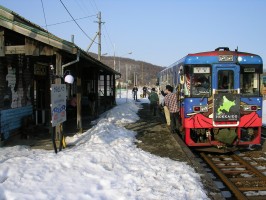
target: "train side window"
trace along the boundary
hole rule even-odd
[[[259,95],[259,74],[255,73],[243,73],[245,74],[241,74],[240,78],[240,82],[241,94],[245,96],[250,96]]]
[[[184,90],[184,94],[188,96],[190,96],[190,90],[191,86],[190,88],[191,82],[191,74],[190,76],[188,69],[185,74]]]

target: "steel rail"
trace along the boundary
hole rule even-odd
[[[248,200],[248,198],[240,191],[239,190],[235,185],[235,184],[231,182],[229,178],[227,178],[224,174],[212,161],[205,153],[200,153],[200,154],[202,157],[209,165],[221,179],[233,193],[237,199],[242,200]]]
[[[232,155],[233,158],[239,162],[244,165],[251,171],[259,177],[262,177],[265,181],[266,179],[265,175],[251,165],[243,159],[236,155]]]

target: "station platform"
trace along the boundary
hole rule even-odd
[[[145,151],[149,152],[155,155],[162,157],[167,157],[173,160],[187,163],[189,165],[194,168],[196,172],[200,174],[202,182],[206,191],[208,192],[208,198],[218,200],[225,199],[222,195],[220,191],[216,186],[210,175],[204,170],[200,163],[200,159],[195,156],[191,151],[185,144],[177,134],[172,134],[169,128],[164,121],[164,117],[159,113],[155,116],[150,112],[148,103],[142,103],[143,108],[139,110],[138,114],[140,118],[136,123],[129,124],[125,127],[138,133],[137,134],[136,138],[141,142],[137,142],[137,146]]]
[[[43,125],[37,125],[35,129],[33,134],[32,134],[27,138],[22,137],[21,134],[17,134],[11,137],[6,141],[5,142],[4,147],[8,147],[18,145],[23,145],[28,146],[32,149],[54,150],[54,147],[52,141],[52,135],[49,131],[49,126]],[[65,137],[69,136],[73,136],[81,131],[77,128],[77,122],[76,118],[71,118],[69,119],[63,123],[63,132]],[[84,117],[82,121],[82,128],[83,128],[82,132],[84,132],[91,128],[92,126],[90,123],[91,120],[94,120],[88,117]],[[59,142],[57,141],[56,140],[57,148],[59,147]]]
[[[137,143],[137,146],[145,151],[149,152],[155,155],[162,157],[167,157],[173,160],[187,163],[189,165],[194,168],[196,172],[200,174],[202,182],[206,191],[208,192],[208,198],[215,200],[220,200],[224,199],[219,190],[214,183],[210,176],[203,168],[200,164],[200,162],[190,150],[184,143],[177,134],[171,134],[169,128],[166,124],[163,117],[158,112],[157,116],[153,116],[149,109],[149,103],[144,103],[140,102],[136,102],[137,104],[141,104],[142,109],[139,110],[138,114],[140,118],[137,122],[127,125],[126,128],[137,132],[137,140],[142,142]],[[38,133],[27,139],[23,139],[19,135],[7,142],[5,146],[24,145],[30,146],[33,149],[37,149],[54,150],[51,137],[51,135],[49,132],[49,128],[44,126],[40,126],[36,132]],[[72,136],[78,133],[76,118],[63,123],[64,128],[64,132],[65,136]],[[83,132],[84,132],[92,127],[90,124],[90,119],[84,119],[83,126]]]

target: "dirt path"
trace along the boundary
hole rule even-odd
[[[140,141],[137,145],[140,148],[155,155],[162,157],[167,157],[173,160],[185,161],[186,160],[182,152],[180,147],[175,140],[171,134],[167,126],[163,120],[163,116],[159,116],[159,113],[157,116],[153,116],[149,109],[149,104],[147,103],[142,104],[143,108],[144,109],[140,109],[138,114],[141,119],[135,123],[127,125],[126,128],[137,132],[136,138]]]
[[[180,139],[177,135],[172,135],[169,129],[163,119],[163,117],[158,115],[154,117],[149,110],[149,104],[147,103],[142,104],[143,108],[139,110],[138,114],[140,118],[136,123],[127,125],[126,128],[137,132],[136,138],[140,141],[136,145],[143,150],[151,153],[158,156],[163,157],[167,157],[173,160],[185,162],[193,167],[197,173],[201,174],[202,182],[204,186],[208,192],[208,195],[211,200],[224,200],[219,190],[215,185],[211,179],[200,165],[199,161],[196,160],[194,156]]]

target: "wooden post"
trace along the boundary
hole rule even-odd
[[[0,57],[4,57],[5,55],[5,49],[4,34],[4,30],[1,30],[0,28]]]
[[[62,71],[62,55],[58,53],[56,53],[56,68],[55,66],[56,73],[54,74],[59,75],[60,75],[60,77],[63,72]],[[57,125],[55,129],[56,133],[56,140],[59,141],[60,141],[60,138],[62,138],[62,132],[60,127],[60,123],[59,125]],[[61,84],[61,78],[57,78],[55,81],[55,84]]]
[[[77,130],[78,128],[80,133],[82,133],[83,132],[82,121],[81,103],[82,93],[82,89],[81,82],[82,84],[81,75],[81,67],[78,66],[78,63],[76,63],[77,80],[77,95],[76,93],[77,97]]]

